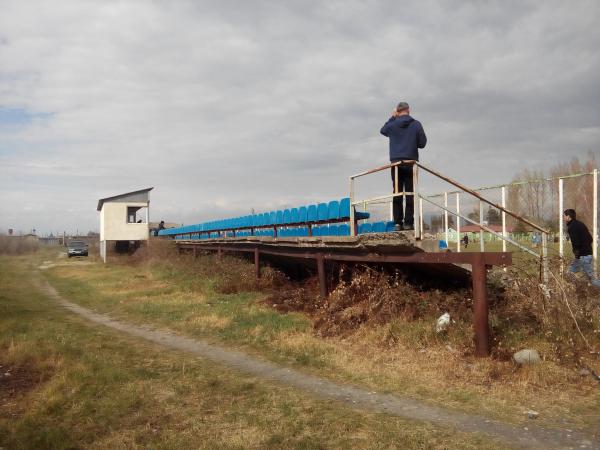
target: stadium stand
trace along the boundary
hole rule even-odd
[[[170,236],[176,239],[210,239],[254,236],[275,237],[341,236],[350,236],[350,198],[343,199],[274,211],[207,222],[162,230],[158,232],[160,236]],[[377,222],[373,223],[361,223],[358,227],[358,233],[382,232],[393,231],[394,227],[394,222]],[[356,222],[371,218],[369,213],[356,211],[355,216]]]

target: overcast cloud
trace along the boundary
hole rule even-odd
[[[475,1],[471,2],[289,1],[282,2],[202,1],[0,1],[0,230],[81,231],[98,230],[97,199],[153,185],[151,213],[154,219],[190,223],[278,207],[346,196],[348,175],[387,162],[387,142],[378,131],[399,99],[410,102],[413,116],[422,121],[430,142],[420,156],[423,162],[471,186],[508,182],[521,167],[544,168],[564,159],[600,149],[600,3],[596,1]]]

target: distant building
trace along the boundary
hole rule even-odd
[[[97,210],[100,214],[100,255],[105,263],[110,254],[130,252],[149,240],[149,193],[153,187],[101,199],[98,202]]]

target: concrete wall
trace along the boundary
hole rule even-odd
[[[149,203],[143,202],[129,202],[125,203],[117,202],[108,202],[103,204],[102,210],[100,212],[100,241],[115,240],[148,240],[149,236],[149,229],[147,223],[127,223],[127,206],[138,207],[147,207]]]

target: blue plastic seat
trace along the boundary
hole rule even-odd
[[[339,205],[339,218],[349,218],[350,216],[350,198],[346,197],[346,198],[341,199]]]
[[[382,233],[386,231],[386,223],[384,222],[376,222],[372,224],[372,232],[377,233]]]
[[[361,234],[370,233],[372,229],[372,225],[369,223],[362,223],[364,224],[360,224],[358,228],[358,234]]]
[[[279,225],[282,224],[283,224],[283,212],[282,210],[278,210],[276,213],[276,221],[275,223]]]
[[[325,203],[319,203],[318,206],[317,220],[320,221],[326,221],[328,218],[328,205]]]
[[[386,232],[390,232],[395,231],[395,225],[396,225],[394,221],[390,221],[386,222]]]
[[[299,223],[303,223],[307,222],[307,208],[304,206],[303,206],[299,208],[299,216],[298,221]]]
[[[290,209],[285,209],[283,213],[283,222],[284,224],[288,224],[291,223],[291,214]]]
[[[316,222],[317,220],[317,206],[313,204],[314,205],[309,205],[307,211],[307,221],[310,222]]]
[[[339,218],[340,216],[340,206],[338,200],[334,200],[329,202],[328,207],[328,219],[330,220],[334,220]]]
[[[338,229],[339,229],[338,225],[332,224],[334,225],[329,225],[328,229],[328,235],[331,236],[337,236],[338,234]]]
[[[355,215],[356,220],[362,220],[370,218],[370,213],[366,212],[361,212],[357,211],[356,210]]]
[[[299,221],[299,209],[297,208],[292,208],[291,211],[291,223],[298,223]]]
[[[273,211],[269,213],[269,225],[275,225],[276,223],[276,213],[277,212]]]

